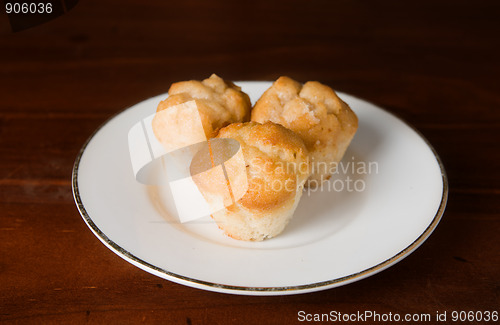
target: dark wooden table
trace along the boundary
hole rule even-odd
[[[500,108],[500,8],[497,1],[268,1],[81,1],[75,8],[53,21],[12,34],[4,14],[0,24],[0,260],[0,323],[67,323],[258,324],[298,323],[298,312],[315,313],[373,311],[380,313],[425,313],[448,312],[448,322],[452,311],[500,311]],[[369,278],[339,288],[302,295],[267,297],[238,296],[202,291],[163,280],[130,265],[108,249],[89,231],[72,200],[71,175],[74,160],[86,139],[109,117],[144,99],[165,92],[173,81],[205,78],[213,72],[231,80],[273,80],[283,74],[301,81],[316,80],[384,107],[416,127],[434,145],[447,170],[450,185],[449,200],[443,219],[431,237],[411,256],[387,270]]]

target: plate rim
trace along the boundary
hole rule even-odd
[[[111,121],[143,102],[162,95],[161,94],[147,98],[121,111],[114,114],[105,121],[90,135],[81,148],[74,162],[72,172],[72,189],[73,197],[80,214],[87,225],[98,239],[109,249],[120,257],[147,272],[170,281],[196,288],[211,291],[226,293],[248,295],[279,295],[303,293],[324,290],[357,281],[375,274],[401,261],[415,250],[430,236],[441,220],[445,210],[448,198],[449,188],[447,175],[443,164],[435,149],[422,133],[397,115],[367,100],[339,91],[339,97],[346,95],[369,104],[397,119],[416,133],[425,143],[432,152],[439,166],[443,185],[440,204],[431,222],[421,234],[410,244],[393,256],[364,270],[342,277],[324,281],[293,286],[261,287],[241,286],[221,284],[193,278],[172,272],[151,264],[128,251],[109,238],[106,234],[99,229],[86,210],[81,198],[78,183],[78,173],[81,160],[86,148],[95,136]],[[239,81],[236,83],[268,83],[273,81]]]

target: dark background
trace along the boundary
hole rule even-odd
[[[231,323],[268,324],[297,322],[297,311],[312,313],[336,310],[344,313],[368,310],[397,313],[426,313],[500,309],[500,184],[499,162],[500,106],[499,66],[500,4],[494,1],[127,1],[80,1],[73,9],[53,21],[13,34],[5,14],[0,14],[0,323],[102,323],[227,324]],[[433,145],[444,162],[450,183],[449,203],[443,219],[431,237],[411,256],[380,274],[346,286],[310,294],[275,297],[246,297],[207,292],[162,280],[125,262],[98,241],[82,220],[72,199],[71,176],[73,162],[84,142],[107,118],[142,100],[167,91],[173,81],[207,78],[213,71],[228,80],[273,80],[284,74],[301,81],[316,80],[384,107],[416,127]]]

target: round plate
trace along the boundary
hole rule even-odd
[[[107,247],[127,261],[148,272],[168,280],[200,289],[228,293],[254,295],[278,295],[311,292],[343,285],[372,275],[396,263],[414,251],[435,229],[444,211],[448,193],[446,176],[441,162],[427,141],[412,128],[388,112],[370,103],[346,94],[339,93],[340,97],[349,104],[359,118],[358,131],[332,179],[317,190],[305,191],[291,222],[278,237],[260,242],[243,242],[226,237],[209,217],[182,224],[171,218],[163,205],[156,187],[142,185],[135,180],[130,161],[127,139],[129,129],[140,120],[154,113],[160,100],[167,98],[165,94],[141,102],[113,117],[95,132],[83,147],[76,160],[73,171],[73,194],[80,213],[91,230]],[[271,82],[237,82],[254,102],[270,86]]]

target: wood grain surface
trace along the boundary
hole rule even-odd
[[[196,1],[113,1],[81,0],[74,8],[56,20],[13,34],[4,13],[0,16],[0,323],[74,324],[85,323],[108,324],[284,324],[299,323],[298,312],[315,313],[373,311],[380,313],[434,313],[447,311],[449,324],[451,311],[500,311],[500,81],[500,4],[496,1]],[[384,107],[417,128],[437,150],[448,173],[450,189],[448,207],[434,234],[414,253],[396,265],[372,277],[339,288],[302,295],[267,297],[238,296],[202,291],[163,280],[130,265],[108,249],[88,230],[74,203],[71,190],[71,174],[74,160],[86,139],[109,117],[144,99],[167,91],[173,81],[204,78],[215,72],[229,80],[273,80],[284,74],[301,81],[316,80]]]

